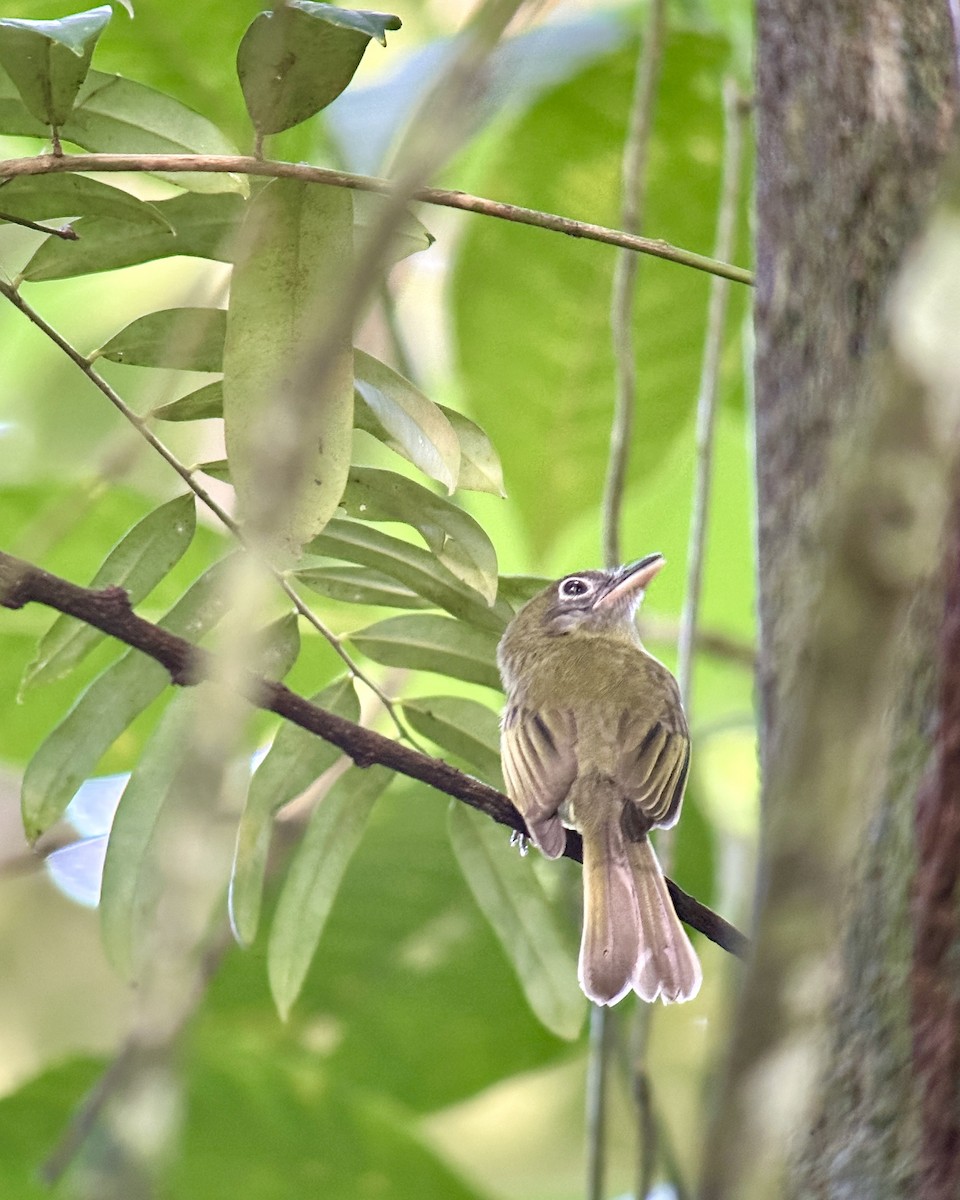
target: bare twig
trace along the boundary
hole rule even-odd
[[[0,212],[0,221],[18,225],[33,231],[54,236],[63,240],[74,241],[78,240],[78,235],[70,224],[56,228],[33,221],[23,217],[17,216],[4,212]]]
[[[525,822],[507,798],[495,789],[440,760],[429,757],[404,744],[317,707],[281,684],[250,673],[246,675],[246,693],[251,703],[276,714],[337,746],[360,767],[379,763],[410,778],[416,779],[481,811],[499,823],[526,835]],[[187,687],[211,676],[211,653],[134,614],[124,589],[114,587],[98,590],[81,587],[0,550],[0,606],[16,609],[35,601],[79,619],[153,658],[169,672],[173,683]],[[747,939],[739,931],[670,881],[671,894],[680,918],[730,953],[742,958],[747,949]],[[565,855],[582,862],[581,837],[571,830],[568,834]]]
[[[70,172],[142,172],[239,174],[272,178],[287,178],[389,195],[395,192],[395,184],[388,180],[306,165],[258,159],[246,156],[159,155],[138,154],[79,154],[58,156],[46,155],[0,161],[0,178]],[[409,198],[423,203],[466,211],[616,246],[669,261],[752,286],[755,279],[751,271],[675,246],[661,239],[646,238],[620,230],[452,190],[418,186]]]

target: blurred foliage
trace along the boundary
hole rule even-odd
[[[580,1195],[581,1000],[574,985],[578,868],[514,855],[506,835],[407,779],[323,776],[320,805],[284,804],[337,756],[283,733],[248,785],[249,756],[275,736],[277,721],[260,713],[237,736],[238,773],[247,803],[234,865],[234,927],[249,947],[229,949],[178,1049],[185,1110],[182,1141],[160,1171],[160,1196],[561,1197]],[[354,365],[353,432],[343,417],[337,454],[353,453],[339,513],[309,542],[290,582],[392,696],[416,737],[497,787],[495,643],[516,605],[540,584],[501,573],[552,576],[595,563],[613,391],[608,309],[615,249],[534,229],[418,206],[393,238],[388,299],[366,317]],[[185,464],[220,461],[237,428],[261,437],[249,371],[275,371],[292,334],[269,327],[290,306],[280,279],[273,295],[226,309],[233,232],[249,210],[245,182],[226,177],[60,176],[0,185],[0,213],[44,222],[72,218],[80,241],[51,238],[0,219],[0,271],[84,356],[103,346],[95,366]],[[157,621],[173,609],[193,637],[217,637],[225,606],[190,591],[235,545],[199,502],[188,546],[183,484],[37,327],[5,303],[0,310],[6,385],[0,396],[0,546],[78,582],[135,580],[140,614]],[[178,746],[193,735],[160,671],[105,639],[81,638],[34,606],[0,614],[0,764],[22,777],[30,836],[70,837],[59,816],[78,782],[93,772],[134,771],[109,854],[104,928],[112,957],[128,972],[165,882],[150,854]],[[498,199],[617,226],[620,162],[637,48],[635,13],[588,8],[516,32],[498,51],[449,182]],[[66,140],[96,149],[154,149],[163,135],[203,153],[254,145],[237,71],[237,49],[262,5],[199,0],[171,17],[167,3],[141,0],[132,23],[120,9],[98,33],[93,72],[58,90]],[[676,620],[682,600],[694,463],[693,420],[710,280],[666,261],[642,260],[637,294],[638,416],[624,514],[631,556],[658,548],[672,563],[646,602],[656,616]],[[301,75],[279,100],[257,68],[265,21],[245,49],[248,98],[263,130],[301,121],[268,141],[265,153],[381,172],[417,102],[449,56],[454,17],[426,1],[401,5],[386,52],[359,30],[332,44],[334,87]],[[675,11],[659,90],[646,233],[710,254],[723,148],[719,97],[724,75],[749,61],[749,5],[690,0]],[[745,904],[744,882],[728,869],[748,856],[754,829],[751,677],[739,665],[698,654],[692,710],[696,755],[674,872],[681,885],[736,920]],[[29,1046],[0,1087],[0,1194],[40,1197],[39,1165],[102,1068],[103,1036],[82,1015],[103,1005],[101,958],[66,962],[59,983],[77,1012],[51,1056],[39,1035],[47,1009],[24,996],[8,1037]],[[750,469],[741,332],[749,297],[735,288],[723,366],[702,616],[712,629],[748,642],[754,636]],[[721,1008],[720,965],[697,1002],[654,1023],[652,1058],[671,1067],[654,1085],[671,1130],[695,1128],[709,1065],[702,1030]],[[333,646],[301,621],[299,642],[277,632],[277,669],[292,687],[354,717],[357,701]],[[17,81],[0,72],[0,154],[33,154],[48,135]],[[440,1115],[466,1104],[509,1161],[539,1162],[534,1185],[461,1136],[443,1137]],[[92,1137],[62,1193],[81,1195],[119,1147]],[[324,276],[323,245],[285,245],[292,277]],[[43,945],[44,928],[0,921],[0,946]],[[628,1186],[632,1148],[615,1146],[610,1188]],[[356,196],[355,239],[378,220],[379,202]],[[249,279],[273,268],[270,239],[243,260]],[[25,16],[57,21],[63,5],[36,1]],[[261,615],[281,621],[290,609],[277,589]],[[362,685],[363,719],[391,728]],[[696,1146],[688,1134],[675,1156],[691,1177]],[[43,920],[56,922],[70,902],[49,894]],[[217,814],[234,838],[241,812]],[[213,494],[229,508],[233,492],[225,481]],[[533,1102],[502,1109],[512,1090]],[[302,121],[346,86],[328,111]],[[0,787],[0,818],[15,805]],[[671,643],[651,647],[671,666]],[[281,809],[268,855],[269,820]],[[302,3],[298,23],[321,6]]]

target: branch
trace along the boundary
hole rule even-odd
[[[114,586],[99,590],[81,587],[0,550],[0,606],[15,610],[35,601],[80,620],[153,658],[169,672],[173,684],[188,687],[212,676],[212,654],[134,614],[124,589]],[[248,672],[246,694],[253,705],[272,712],[337,746],[360,768],[377,763],[430,786],[481,811],[494,820],[526,836],[528,831],[519,813],[502,793],[446,763],[320,708],[279,683]],[[748,946],[746,937],[714,912],[668,880],[673,901],[681,919],[722,948],[739,957],[745,957]],[[582,847],[579,835],[568,830],[565,856],[582,862]]]
[[[142,172],[238,174],[274,178],[289,178],[387,195],[394,194],[396,185],[385,179],[312,166],[239,156],[103,154],[45,155],[0,161],[0,179],[56,173],[113,172]],[[751,286],[754,279],[752,272],[672,245],[664,240],[643,237],[607,227],[447,189],[423,187],[413,190],[412,199],[429,204],[462,210],[620,247],[663,259]]]

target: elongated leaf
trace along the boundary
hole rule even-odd
[[[299,794],[336,762],[342,752],[336,747],[292,724],[282,724],[269,750],[253,775],[238,831],[229,891],[229,914],[235,937],[242,944],[250,944],[256,935],[259,922],[262,893],[274,815],[279,808]],[[351,678],[345,676],[311,698],[312,702],[351,721],[359,721],[360,709]]]
[[[480,427],[462,414],[443,405],[438,406],[452,426],[459,440],[461,452],[460,471],[457,485],[459,489],[486,492],[505,497],[502,468],[499,457],[490,440]]]
[[[288,552],[297,555],[302,545],[322,530],[340,503],[348,473],[352,446],[353,402],[353,349],[348,332],[334,349],[321,393],[285,395],[284,385],[333,320],[352,265],[352,200],[348,190],[307,185],[290,180],[275,180],[253,200],[245,225],[249,253],[234,266],[224,359],[224,419],[231,476],[242,515],[258,514],[281,485],[288,489],[277,534]],[[283,479],[277,482],[278,464],[268,466],[263,444],[278,426],[284,430]],[[305,449],[296,459],[291,457],[290,442]]]
[[[508,605],[512,612],[518,611],[525,604],[550,584],[550,580],[544,577],[529,575],[519,575],[515,576],[500,576],[498,596],[501,601]]]
[[[222,418],[222,381],[214,381],[172,402],[153,410],[150,415],[154,418],[170,422],[175,422],[217,418]]]
[[[499,716],[487,706],[465,697],[433,696],[406,701],[402,705],[404,717],[414,730],[463,760],[479,771],[484,779],[502,790],[503,784],[500,766],[499,739]]]
[[[37,221],[60,217],[82,218],[88,215],[98,217],[115,230],[120,221],[151,231],[168,230],[165,217],[158,205],[146,202],[128,192],[86,176],[62,174],[58,175],[10,177],[0,185],[0,210],[4,215]],[[80,245],[53,238],[60,245]]]
[[[497,636],[491,632],[474,628],[446,617],[426,614],[422,615],[390,617],[349,635],[352,642],[368,657],[382,664],[434,672],[497,689],[501,686],[495,662]]]
[[[199,371],[216,372],[222,370],[227,314],[225,310],[214,308],[175,308],[148,313],[130,323],[97,351],[97,355],[118,363]]]
[[[285,1020],[299,993],[345,871],[358,844],[374,804],[393,778],[393,773],[384,767],[374,766],[361,770],[353,766],[337,781],[316,807],[307,830],[288,871],[271,928],[268,950],[268,972],[272,994],[281,1017]]]
[[[169,685],[169,674],[160,664],[132,649],[92,682],[62,721],[43,742],[27,766],[23,780],[21,801],[24,829],[32,842],[59,818],[82,782],[93,772],[99,759],[134,719]],[[230,603],[222,585],[229,569],[228,559],[207,570],[160,622],[161,627],[195,642],[220,620]]]
[[[169,96],[122,77],[90,70],[81,88],[73,112],[60,130],[62,138],[91,151],[110,153],[193,153],[209,155],[237,155],[237,149],[212,123]],[[50,135],[47,127],[27,110],[7,73],[0,70],[0,131],[13,135],[45,138]],[[213,192],[235,191],[246,194],[249,189],[245,177],[232,175],[190,172],[166,176],[180,187],[194,191]]]
[[[199,464],[196,469],[212,477],[227,483],[231,482],[230,466],[228,460],[224,459],[218,459]]]
[[[101,930],[108,957],[119,972],[129,979],[138,973],[137,951],[143,942],[143,928],[149,921],[149,909],[156,903],[167,872],[153,845],[160,815],[177,780],[176,798],[195,807],[215,797],[192,796],[192,779],[183,779],[184,749],[190,745],[204,706],[218,703],[217,685],[205,683],[175,696],[150,739],[123,792],[111,827],[101,889]],[[296,658],[299,646],[297,617],[291,613],[260,631],[252,651],[252,669],[271,679],[283,678]]]
[[[44,281],[121,268],[174,255],[229,261],[231,240],[246,207],[243,197],[232,193],[222,192],[217,194],[185,193],[145,207],[155,219],[149,225],[141,216],[130,220],[126,213],[83,216],[73,224],[78,241],[49,238],[38,249],[23,270],[21,277],[29,281]],[[83,177],[50,177],[63,181],[92,182]],[[5,208],[5,189],[0,189],[0,210]]]
[[[98,8],[47,21],[0,19],[0,62],[13,80],[28,111],[39,120],[52,127],[61,127],[69,116],[80,88],[86,78],[95,45],[112,16],[112,7],[105,5]]]
[[[294,577],[315,593],[329,598],[348,603],[414,609],[430,608],[430,602],[417,595],[407,587],[386,575],[366,567],[348,566],[339,566],[308,568],[295,572]]]
[[[378,469],[357,467],[350,471],[348,484],[343,495],[343,506],[348,515],[370,521],[399,521],[410,525],[418,531],[432,552],[456,577],[476,590],[492,605],[496,599],[497,581],[496,553],[488,537],[476,521],[461,509],[405,477]]]
[[[457,486],[461,462],[460,442],[452,425],[442,410],[406,379],[386,365],[360,350],[354,350],[355,387],[362,404],[357,406],[355,423],[399,453],[431,478],[441,482],[451,494]]]
[[[309,552],[368,566],[395,579],[432,604],[480,627],[501,633],[513,613],[499,601],[491,608],[479,593],[460,581],[430,552],[361,522],[333,519],[322,534],[307,546]]]
[[[511,846],[504,831],[487,818],[454,801],[449,809],[449,829],[454,853],[480,909],[488,919],[518,977],[530,1007],[547,1028],[560,1037],[571,1040],[578,1036],[586,1013],[586,1001],[578,985],[576,955],[569,941],[563,937],[560,920],[528,862]]]
[[[237,68],[243,94],[252,122],[260,134],[280,132],[310,117],[334,100],[349,84],[372,36],[385,45],[385,30],[401,28],[399,18],[376,13],[358,12],[303,0],[296,0],[257,15],[247,30],[238,49]]]
[[[125,589],[132,605],[143,599],[183,555],[193,538],[196,521],[194,496],[187,494],[167,503],[146,516],[114,547],[88,586],[98,589],[111,585]],[[21,692],[38,683],[49,683],[64,676],[107,635],[77,619],[61,614],[40,641],[36,655],[24,673]]]

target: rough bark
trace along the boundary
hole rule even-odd
[[[758,671],[764,781],[764,823],[756,956],[747,974],[725,1097],[728,1108],[707,1149],[706,1197],[782,1195],[786,1156],[795,1163],[787,1193],[821,1197],[947,1197],[947,1190],[918,1191],[919,1180],[949,1179],[945,1156],[955,1145],[956,1074],[948,1076],[959,1043],[944,966],[960,946],[947,914],[956,915],[954,884],[943,854],[911,911],[911,888],[924,880],[924,849],[918,865],[915,821],[933,844],[945,835],[946,789],[934,763],[928,790],[935,818],[916,808],[938,718],[936,668],[943,603],[940,545],[914,546],[940,529],[951,484],[950,454],[934,432],[936,403],[919,380],[898,373],[888,343],[887,292],[932,208],[955,116],[954,45],[947,2],[927,0],[762,0],[758,3],[756,393],[760,655]],[[897,476],[913,465],[927,472],[937,492],[925,514],[912,507],[912,485]],[[919,971],[913,930],[933,925],[938,923]],[[918,1041],[916,1000],[926,995],[927,1037]],[[842,923],[845,931],[838,955],[830,954]],[[912,535],[895,550],[898,526]],[[808,1099],[805,1113],[791,1091]]]

